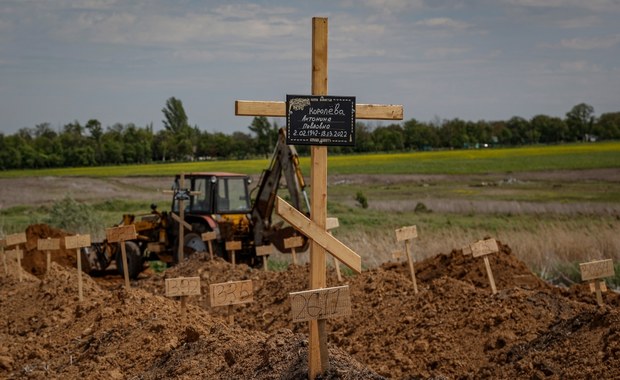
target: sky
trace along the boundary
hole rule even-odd
[[[311,1],[81,0],[0,0],[0,132],[8,134],[46,122],[59,132],[66,123],[96,119],[105,127],[119,123],[163,129],[163,109],[170,96],[182,100],[190,125],[205,131],[231,133],[237,131],[248,133],[252,117],[234,116],[234,100],[285,100],[286,94],[311,94],[311,43],[312,17],[328,17],[328,95],[355,96],[358,103],[403,104],[405,120],[432,122],[456,118],[467,120],[506,120],[516,115],[528,119],[540,114],[564,118],[573,106],[583,102],[593,106],[595,116],[620,110],[620,0],[323,0]],[[387,122],[364,121],[374,127]],[[269,119],[283,127],[284,119]]]

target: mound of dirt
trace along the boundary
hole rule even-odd
[[[64,249],[64,237],[72,235],[62,230],[54,228],[46,224],[35,224],[27,227],[26,232],[27,242],[25,245],[24,259],[21,266],[28,272],[38,276],[44,275],[46,270],[46,252],[39,251],[37,248],[39,239],[45,239],[49,238],[60,239],[60,250],[50,251],[51,261],[56,262],[63,266],[70,267],[75,267],[77,262],[76,252],[74,249],[70,250]]]
[[[0,327],[0,376],[11,378],[127,378],[292,379],[305,378],[307,371],[307,323],[291,324],[288,293],[308,289],[309,267],[292,265],[284,272],[266,272],[243,265],[234,266],[220,259],[208,260],[195,256],[160,274],[150,273],[133,282],[130,292],[123,291],[121,277],[116,281],[84,278],[84,302],[77,301],[77,271],[54,264],[49,274],[38,279],[33,277],[21,283],[11,276],[0,279],[0,309],[6,320]],[[594,297],[584,284],[562,290],[536,278],[507,246],[500,244],[501,252],[489,257],[499,293],[492,295],[483,260],[464,255],[458,250],[435,256],[415,264],[419,293],[414,292],[407,262],[388,263],[355,276],[345,277],[351,293],[352,313],[350,317],[329,320],[327,324],[331,370],[322,378],[339,379],[375,379],[384,377],[398,379],[439,378],[454,379],[502,378],[559,379],[620,378],[620,295],[611,291],[604,294],[605,306],[597,306]],[[210,284],[248,279],[253,281],[254,303],[233,306],[234,326],[228,325],[228,308],[210,307],[208,297]],[[179,302],[163,296],[165,278],[200,276],[202,295],[189,297],[185,321],[181,320]],[[328,273],[328,286],[340,285],[331,269]]]

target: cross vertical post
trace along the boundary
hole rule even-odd
[[[327,214],[327,147],[312,145],[311,150],[311,218],[320,228],[325,229]],[[327,18],[320,18],[314,17],[312,21],[312,95],[328,95],[328,25]],[[325,329],[326,319],[309,321],[309,376],[312,380],[319,374],[329,369],[329,363]],[[318,289],[326,287],[326,250],[316,242],[311,239],[310,262],[310,289]]]

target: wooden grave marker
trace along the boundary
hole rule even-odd
[[[396,239],[399,242],[404,241],[405,249],[405,254],[407,259],[412,280],[414,287],[414,293],[418,295],[418,290],[414,267],[412,255],[410,248],[411,240],[418,237],[417,228],[415,225],[400,228],[396,230],[395,229]]]
[[[190,200],[190,196],[198,195],[200,192],[191,191],[185,187],[185,174],[181,172],[179,182],[179,187],[173,191],[165,190],[162,192],[167,193],[173,193],[178,206],[178,215],[172,212],[169,214],[179,225],[178,237],[177,258],[179,263],[183,261],[184,257],[184,247],[185,229],[192,231],[192,227],[189,223],[185,222],[185,206],[184,202]]]
[[[111,228],[106,229],[106,235],[108,242],[113,243],[119,243],[121,250],[123,271],[125,284],[125,289],[128,290],[130,289],[130,283],[127,257],[125,241],[130,240],[135,240],[137,236],[135,225],[131,224],[132,225],[127,225]]]
[[[80,248],[87,247],[91,246],[91,239],[89,234],[83,235],[65,236],[65,249],[76,249],[77,260],[78,282],[78,290],[79,302],[83,301],[83,289],[82,270],[81,255]]]
[[[313,230],[310,246],[310,289],[326,288],[326,250],[336,255],[340,255],[342,251],[334,252],[314,239],[319,236],[323,243],[327,242],[319,232],[325,230],[327,211],[327,146],[318,144],[308,141],[311,146],[311,207],[310,214],[312,218]],[[328,18],[313,17],[312,21],[311,66],[311,95],[320,97],[328,95]],[[324,319],[309,321],[309,377],[312,379],[329,368]],[[243,101],[237,100],[235,104],[235,114],[241,116],[287,117],[289,112],[285,101]],[[356,119],[370,119],[403,120],[403,105],[356,104],[352,119],[353,126]],[[330,248],[337,249],[334,242],[330,241]],[[348,266],[358,267],[348,258],[349,262]]]
[[[326,224],[325,229],[331,234],[332,234],[331,230],[332,230],[339,227],[339,221],[337,217],[329,217],[327,218],[326,219]],[[334,265],[336,272],[338,281],[342,283],[342,278],[339,261],[336,257],[332,255],[332,257],[334,261]]]
[[[0,239],[0,253],[2,256],[3,265],[4,269],[5,276],[8,276],[8,271],[6,254],[5,253],[6,239],[2,239],[1,241]]]
[[[51,251],[55,251],[60,250],[60,239],[56,238],[51,238],[49,237],[45,239],[38,239],[37,244],[37,248],[38,250],[46,253],[46,271],[48,274],[50,269],[51,263]]]
[[[210,260],[213,260],[214,258],[213,242],[217,237],[217,235],[215,231],[208,231],[210,232],[206,232],[202,233],[201,238],[202,240],[207,242],[208,244],[208,248],[209,252]]]
[[[291,304],[291,317],[293,323],[303,322],[312,320],[325,319],[351,315],[351,306],[349,285],[289,293],[289,297]]]
[[[484,263],[492,290],[492,294],[496,294],[497,292],[495,281],[493,275],[488,257],[488,255],[494,253],[499,252],[499,247],[495,239],[484,239],[476,242],[470,245],[471,252],[473,257],[478,257],[483,256]]]
[[[294,237],[286,238],[283,240],[285,249],[290,249],[292,254],[293,262],[294,265],[297,265],[296,250],[296,248],[303,246],[304,242],[303,237],[301,236],[292,236]]]
[[[185,320],[187,297],[194,295],[200,295],[201,293],[200,277],[179,277],[177,278],[169,278],[165,280],[165,295],[168,297],[180,297],[181,301],[181,321]]]
[[[598,260],[579,264],[582,280],[583,281],[589,281],[594,283],[594,287],[596,294],[597,304],[602,307],[603,301],[601,291],[601,279],[608,277],[614,276],[615,272],[613,262],[610,258],[603,260]]]
[[[14,248],[16,249],[6,250],[5,252],[6,258],[9,262],[13,262],[12,266],[14,267],[18,275],[19,281],[22,282],[23,280],[22,270],[21,265],[21,259],[22,261],[24,256],[23,254],[23,250],[22,250],[18,248]]]
[[[210,297],[209,298],[211,307],[228,306],[228,312],[229,322],[232,326],[234,319],[233,309],[234,305],[249,303],[253,302],[253,285],[252,280],[245,280],[243,281],[233,281],[222,283],[211,284],[209,288]]]
[[[6,245],[7,247],[16,246],[15,249],[17,252],[15,254],[17,262],[17,267],[19,283],[23,281],[23,276],[22,272],[21,261],[23,257],[23,253],[20,248],[20,244],[25,244],[27,241],[27,237],[25,231],[20,233],[10,234],[5,237]]]
[[[270,245],[264,245],[255,247],[256,253],[257,256],[261,256],[263,260],[263,263],[264,271],[268,272],[268,256],[274,253],[275,249],[273,245],[269,244]]]
[[[242,249],[242,242],[240,241],[227,241],[225,244],[225,249],[230,253],[232,261],[232,265],[234,269],[235,268],[236,262],[236,251],[238,251]]]

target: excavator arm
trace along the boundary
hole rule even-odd
[[[262,173],[252,211],[252,221],[255,246],[262,245],[266,243],[273,243],[280,251],[284,251],[283,239],[293,235],[294,231],[291,226],[281,230],[278,226],[272,224],[272,216],[276,198],[282,176],[284,177],[290,198],[290,203],[297,209],[303,212],[304,203],[306,210],[310,210],[309,202],[305,189],[305,182],[300,169],[299,160],[295,147],[286,144],[286,129],[281,128],[278,135],[278,139],[269,168]]]

